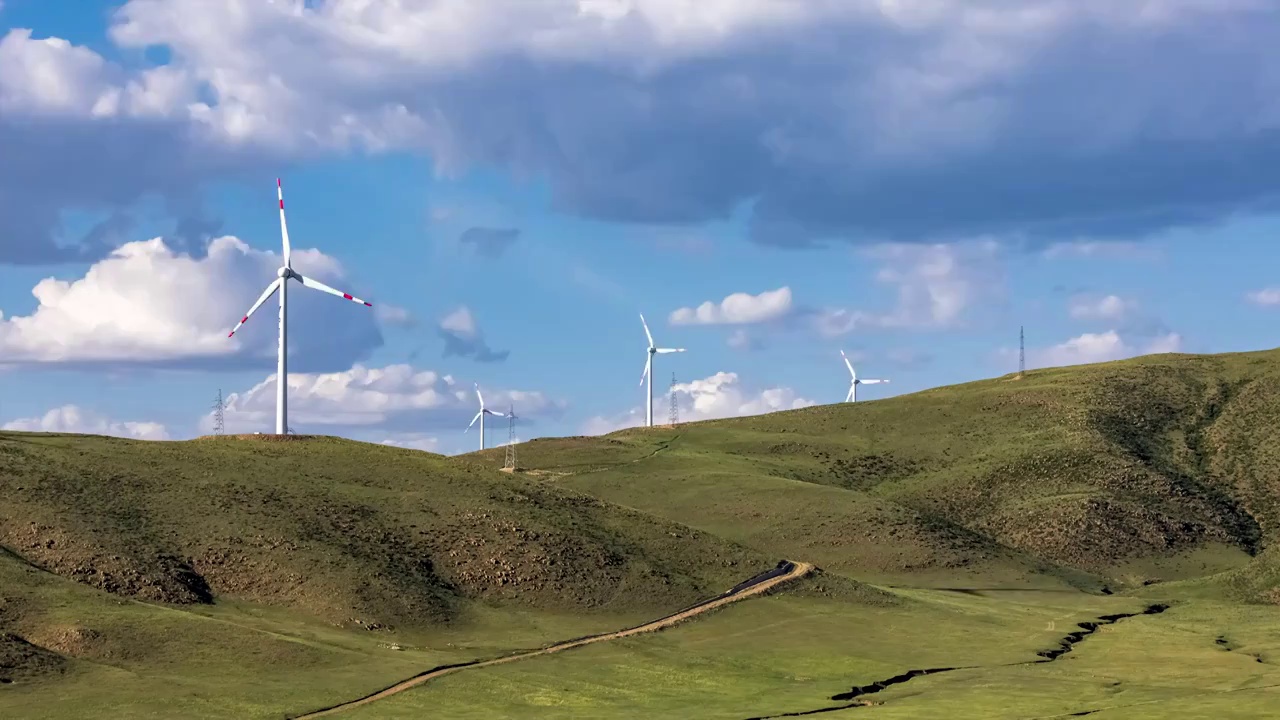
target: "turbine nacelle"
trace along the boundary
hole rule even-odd
[[[851,362],[843,350],[840,350],[840,354],[851,375],[849,390],[844,401],[849,402],[856,401],[856,389],[858,385],[865,384],[874,384],[889,383],[888,379],[866,379],[858,378],[857,374]]]
[[[507,417],[506,414],[492,411],[486,408],[477,382],[474,387],[480,406],[479,410],[473,418],[471,422],[464,431],[464,435],[479,421],[480,425],[479,429],[481,450],[485,450],[484,429],[484,422],[483,417],[486,415],[497,417]]]

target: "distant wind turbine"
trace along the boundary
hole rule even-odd
[[[480,423],[479,429],[480,437],[480,450],[485,449],[484,430],[484,415],[492,415],[496,417],[507,417],[502,413],[496,413],[485,408],[484,401],[477,383],[475,389],[481,407],[465,431],[464,435],[479,419]]]
[[[859,384],[872,384],[889,383],[890,381],[886,379],[859,379],[850,361],[842,349],[840,353],[851,374],[851,384],[844,402],[856,402],[856,389]]]
[[[648,341],[646,366],[640,382],[642,386],[648,379],[648,393],[646,409],[646,427],[653,427],[653,385],[652,370],[654,355],[681,352],[685,352],[685,348],[657,348],[643,315],[641,312],[640,316]]]
[[[303,286],[324,292],[371,307],[369,303],[298,273],[291,268],[291,250],[285,215],[281,181],[277,180],[283,251],[283,266],[278,269],[276,278],[227,336],[231,338],[272,294],[279,290],[279,318],[276,408],[276,435],[286,435],[289,430],[287,422],[287,282],[291,279],[300,282]]]

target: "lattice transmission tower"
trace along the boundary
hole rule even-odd
[[[213,407],[214,411],[214,434],[220,436],[224,434],[225,426],[224,410],[225,406],[221,390],[219,389],[215,403]]]
[[[508,417],[509,421],[509,434],[504,465],[504,469],[513,471],[517,468],[516,447],[516,423],[517,417],[514,413],[513,404],[509,409]]]
[[[1020,325],[1020,336],[1019,340],[1020,344],[1019,353],[1019,366],[1018,377],[1021,378],[1025,372],[1025,340],[1024,327]]]
[[[670,427],[676,427],[679,423],[679,416],[676,389],[677,382],[675,372],[672,376],[669,394],[669,414],[668,423]]]

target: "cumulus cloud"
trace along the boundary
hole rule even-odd
[[[800,396],[790,387],[775,387],[753,392],[743,387],[737,374],[730,372],[719,372],[712,376],[687,383],[679,383],[674,386],[681,422],[754,415],[813,406],[815,402]],[[645,411],[642,406],[612,417],[596,416],[584,423],[582,433],[589,435],[597,435],[644,424]],[[659,414],[667,405],[655,399],[655,415]],[[665,422],[665,412],[655,418],[655,423]]]
[[[419,433],[397,433],[391,437],[381,440],[380,444],[435,453],[440,453],[440,441],[438,437]]]
[[[1052,367],[1103,362],[1150,354],[1179,352],[1182,347],[1182,337],[1176,333],[1169,333],[1138,344],[1127,339],[1115,330],[1099,333],[1086,333],[1054,346],[1026,351],[1028,367]]]
[[[815,314],[815,325],[821,334],[828,337],[840,336],[860,328],[912,328],[921,329],[954,327],[962,323],[966,313],[982,302],[996,299],[1002,291],[1004,280],[997,242],[986,240],[966,243],[919,245],[901,243],[885,244],[868,249],[865,256],[883,263],[876,276],[876,281],[893,289],[898,300],[892,309],[880,312],[834,308],[825,309]]]
[[[382,303],[380,303],[374,306],[375,315],[381,323],[392,326],[403,327],[412,327],[416,324],[416,320],[413,316],[407,309],[401,307]]]
[[[404,433],[421,433],[437,429],[457,429],[460,433],[478,407],[472,383],[460,381],[451,375],[402,364],[376,368],[358,364],[345,371],[326,373],[289,373],[288,400],[291,426],[299,433],[351,430],[367,434],[374,429]],[[227,431],[237,433],[272,430],[274,426],[276,377],[273,373],[252,388],[225,396],[224,415]],[[568,404],[535,391],[482,388],[487,406],[498,411],[513,405],[522,423],[561,416]],[[207,431],[212,425],[212,415],[206,415],[200,425]],[[405,435],[393,435],[391,439],[404,439]]]
[[[1246,297],[1251,303],[1263,306],[1269,306],[1280,305],[1280,288],[1270,287],[1248,293]]]
[[[763,323],[785,317],[792,309],[792,293],[790,287],[785,286],[775,290],[767,291],[754,295],[742,292],[730,294],[719,303],[707,301],[695,308],[686,307],[675,310],[669,315],[669,322],[674,325],[739,325]]]
[[[147,440],[169,440],[169,434],[163,424],[152,422],[128,421],[117,421],[98,413],[69,404],[48,411],[42,417],[17,419],[4,424],[0,429],[33,432],[69,433],[105,435]]]
[[[455,173],[474,165],[500,168],[547,182],[556,208],[591,218],[645,223],[723,219],[750,201],[751,238],[776,245],[806,245],[832,238],[869,242],[1005,235],[1042,243],[1081,238],[1119,238],[1276,207],[1275,160],[1280,159],[1280,114],[1274,101],[1280,64],[1272,36],[1280,6],[1257,0],[1149,0],[1145,2],[1034,0],[942,0],[925,4],[856,0],[595,0],[442,0],[426,2],[128,0],[113,15],[111,57],[155,46],[168,48],[171,64],[155,67],[120,66],[89,48],[17,28],[0,38],[0,193],[9,202],[0,214],[0,261],[34,263],[93,258],[110,248],[86,246],[61,232],[65,210],[122,209],[156,193],[172,200],[191,197],[205,181],[318,155],[405,149],[428,153],[439,172]],[[65,174],[56,158],[73,158],[78,172]]]
[[[275,362],[277,325],[274,304],[265,304],[233,339],[226,335],[268,284],[282,261],[277,254],[255,250],[235,237],[226,236],[212,240],[203,259],[174,251],[161,238],[124,244],[73,281],[46,277],[31,290],[39,304],[29,316],[0,317],[0,364],[26,363],[254,367],[267,367]],[[290,288],[290,366],[303,371],[347,367],[384,342],[372,312],[294,284]],[[344,289],[347,283],[340,263],[315,249],[294,250],[292,264],[301,273]]]
[[[437,332],[445,342],[443,357],[456,356],[468,357],[480,362],[501,362],[507,360],[510,350],[494,351],[489,347],[469,308],[461,306],[441,319],[437,327]]]
[[[462,232],[459,238],[459,243],[465,246],[470,246],[478,256],[493,259],[501,257],[517,240],[520,234],[520,230],[515,228],[470,227]]]
[[[1084,320],[1119,320],[1133,314],[1136,310],[1137,306],[1134,301],[1124,299],[1116,295],[1113,294],[1099,297],[1095,296],[1078,296],[1070,300],[1068,307],[1070,318]]]
[[[216,127],[201,120],[200,83],[182,67],[166,66],[127,71],[89,49],[58,38],[40,37],[29,29],[15,28],[0,37],[0,156],[5,158],[0,174],[0,263],[35,264],[96,260],[106,254],[131,221],[127,209],[155,194],[180,218],[174,236],[182,239],[209,229],[207,218],[201,227],[191,221],[201,217],[196,189],[204,178],[242,173],[263,160],[248,144],[238,147],[219,141]],[[99,217],[95,225],[83,236],[70,235],[62,220],[69,209]]]
[[[691,221],[725,217],[745,200],[754,199],[753,237],[765,243],[802,244],[829,237],[876,241],[1010,233],[1032,238],[1112,237],[1216,218],[1274,202],[1275,184],[1266,159],[1280,155],[1280,115],[1272,101],[1279,62],[1270,35],[1280,8],[1254,0],[1143,2],[1027,0],[1014,9],[1002,0],[909,3],[755,0],[721,4],[697,0],[562,0],[372,4],[355,0],[262,3],[238,1],[234,13],[198,0],[132,0],[119,9],[111,36],[122,47],[168,46],[186,83],[206,90],[187,112],[220,138],[323,150],[425,148],[446,172],[472,164],[497,165],[548,179],[557,206],[592,217],[628,221]],[[1257,158],[1244,172],[1231,158]]]
[[[742,328],[738,328],[728,337],[727,342],[728,346],[733,349],[743,351],[751,351],[763,349],[764,345],[763,341],[752,335]]]

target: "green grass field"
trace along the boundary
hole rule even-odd
[[[357,698],[438,665],[498,656],[651,619],[723,590],[784,557],[816,563],[823,572],[764,598],[746,600],[669,630],[453,675],[346,713],[351,718],[757,718],[849,705],[832,697],[915,669],[948,668],[860,697],[877,704],[823,715],[895,718],[1204,717],[1263,717],[1280,704],[1280,472],[1280,352],[1215,356],[1157,356],[1101,365],[1045,370],[876,401],[588,438],[542,439],[519,446],[522,472],[501,474],[502,449],[453,458],[331,439],[142,441],[0,432],[0,717],[282,718]],[[1171,609],[1104,625],[1051,663],[1039,656],[1094,617],[1139,612],[1155,602]]]

